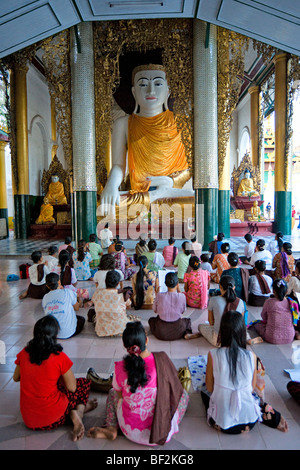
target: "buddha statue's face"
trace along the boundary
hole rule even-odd
[[[59,181],[59,176],[55,175],[54,174],[51,178],[51,180],[54,184],[55,183]]]
[[[166,101],[169,95],[169,90],[165,72],[161,70],[142,70],[137,72],[134,78],[134,84],[132,88],[132,92],[137,104],[139,105],[142,113],[145,112],[151,114],[156,114],[163,111],[163,105]]]
[[[250,173],[249,172],[245,172],[244,175],[244,176],[246,179],[250,179]]]

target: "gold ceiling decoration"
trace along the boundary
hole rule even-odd
[[[111,112],[113,95],[120,83],[120,78],[119,60],[120,56],[126,53],[135,51],[145,53],[157,49],[162,49],[162,62],[166,69],[172,98],[174,98],[174,114],[178,127],[182,132],[182,139],[185,146],[188,161],[191,168],[193,159],[192,147],[193,123],[193,80],[192,57],[192,21],[187,19],[162,19],[138,20],[94,22],[95,91],[96,139],[96,153],[97,179],[104,186],[106,181],[105,154],[107,147],[107,143],[112,126],[112,116]]]
[[[219,181],[222,177],[227,146],[232,126],[232,114],[238,103],[242,82],[241,78],[244,72],[244,56],[249,46],[249,38],[242,35],[226,29],[218,27],[218,116],[218,161]]]

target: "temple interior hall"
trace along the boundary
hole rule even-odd
[[[101,450],[110,453],[142,451],[187,454],[197,450],[292,451],[300,449],[300,400],[292,396],[286,387],[290,381],[300,382],[300,333],[287,343],[249,342],[246,349],[259,357],[263,365],[264,400],[280,413],[289,427],[286,433],[258,422],[249,432],[231,435],[209,425],[194,363],[200,364],[216,346],[210,343],[197,327],[210,322],[208,303],[220,288],[218,279],[210,274],[210,282],[206,287],[207,302],[199,307],[187,305],[181,317],[188,322],[195,337],[161,340],[154,335],[147,321],[155,315],[152,307],[134,308],[133,277],[140,269],[136,248],[140,240],[156,240],[156,252],[161,256],[171,237],[179,254],[188,248],[188,256],[194,256],[191,240],[201,245],[201,253],[216,256],[217,239],[239,258],[239,267],[251,277],[256,271],[245,251],[248,244],[244,235],[252,236],[252,245],[274,246],[273,256],[284,251],[278,239],[289,245],[294,261],[284,279],[296,278],[300,286],[300,47],[300,7],[297,1],[277,0],[146,0],[19,0],[1,5],[0,24],[0,450]],[[178,429],[164,445],[141,444],[120,431],[115,440],[88,437],[88,429],[105,425],[107,393],[91,389],[89,399],[96,399],[99,406],[83,416],[84,436],[74,442],[69,421],[52,430],[35,430],[25,425],[20,407],[21,383],[13,379],[16,357],[32,338],[35,324],[45,316],[42,299],[24,295],[33,283],[28,270],[34,263],[32,254],[39,251],[46,260],[51,246],[60,248],[69,237],[74,253],[90,242],[93,234],[102,254],[115,253],[120,240],[129,275],[123,279],[121,296],[131,294],[126,313],[129,322],[137,317],[145,329],[150,353],[164,351],[177,369],[187,367],[190,375],[187,387],[189,402]],[[87,278],[77,277],[78,315],[84,318],[84,326],[79,334],[58,341],[71,361],[75,378],[86,377],[90,367],[101,377],[112,379],[116,361],[121,361],[126,353],[121,334],[98,335],[88,314],[91,300],[98,287],[92,277],[99,268],[100,257]],[[250,305],[247,297],[244,301],[246,330],[254,338],[252,325],[261,320],[262,306]],[[173,257],[172,264],[159,268],[155,276],[170,271],[178,274],[180,292],[184,295],[188,260],[183,273]],[[294,292],[294,319],[300,309],[300,288]],[[268,268],[272,280],[276,280],[275,265]],[[111,233],[108,245],[104,245],[104,231]],[[210,262],[214,274],[219,269]]]

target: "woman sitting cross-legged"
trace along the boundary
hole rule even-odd
[[[193,335],[192,333],[191,318],[181,318],[186,309],[186,296],[180,291],[177,273],[173,272],[166,273],[165,281],[168,291],[166,292],[157,292],[153,306],[153,310],[158,316],[149,318],[148,322],[152,333],[159,339],[169,341],[180,339],[180,338],[191,339],[199,336],[199,333]]]
[[[229,310],[234,310],[239,312],[244,319],[245,309],[244,302],[239,298],[237,296],[235,292],[235,284],[234,279],[230,276],[223,276],[220,281],[220,289],[221,295],[214,296],[209,299],[208,308],[208,320],[209,324],[199,324],[198,329],[200,332],[210,344],[217,346],[220,324],[223,313]]]
[[[230,244],[226,242],[221,245],[221,253],[215,255],[213,260],[212,263],[212,269],[216,271],[211,273],[211,280],[216,283],[219,283],[223,271],[230,268],[230,266],[228,262],[228,254],[230,250]]]
[[[252,306],[263,306],[265,302],[270,296],[272,293],[272,287],[273,279],[269,276],[265,274],[266,266],[266,262],[262,260],[256,261],[254,266],[255,274],[249,277],[249,289],[248,304]]]
[[[91,382],[85,378],[75,378],[72,369],[73,363],[62,350],[62,346],[56,342],[59,329],[58,321],[51,315],[46,315],[36,322],[34,327],[33,338],[22,351],[18,354],[15,362],[16,366],[13,377],[14,381],[20,381],[20,409],[25,424],[28,428],[38,430],[51,430],[63,425],[69,417],[73,424],[73,440],[76,441],[84,437],[84,426],[82,420],[84,413],[93,409],[98,405],[96,400],[88,400]]]
[[[139,322],[133,322],[127,324],[123,334],[123,344],[128,353],[122,361],[116,362],[113,377],[113,387],[109,393],[106,404],[106,416],[105,427],[92,427],[88,433],[89,437],[99,438],[116,439],[119,428],[128,439],[139,444],[150,446],[165,445],[179,429],[179,424],[185,413],[189,399],[189,395],[183,388],[178,377],[177,370],[165,352],[155,352],[151,353],[148,349],[148,340],[143,325]]]
[[[95,314],[92,319],[95,323],[95,331],[97,335],[101,337],[121,335],[128,320],[126,309],[131,306],[131,299],[124,300],[123,294],[119,292],[118,286],[120,281],[120,275],[116,270],[111,270],[107,272],[105,280],[106,287],[105,289],[97,288],[92,297],[91,301],[86,303],[86,307],[90,307],[94,304]]]
[[[206,373],[206,388],[200,392],[207,411],[208,424],[227,434],[239,434],[251,430],[258,421],[266,425],[284,432],[288,431],[287,423],[280,413],[264,402],[255,394],[257,359],[254,353],[247,349],[246,334],[246,327],[243,319],[239,312],[229,311],[222,316],[220,327],[219,348],[210,351],[208,355]]]
[[[274,279],[283,279],[288,283],[290,280],[294,271],[295,260],[292,253],[292,247],[291,243],[285,242],[282,246],[281,252],[277,253],[273,258],[272,267],[275,268],[274,275]]]
[[[258,333],[259,337],[251,340],[252,343],[257,342],[258,339],[274,344],[290,344],[295,339],[300,339],[300,333],[295,330],[298,318],[294,319],[291,307],[291,300],[286,297],[287,289],[287,283],[282,279],[275,279],[273,283],[273,295],[264,304],[261,314],[261,319],[250,324],[250,327],[254,329]]]
[[[138,258],[137,265],[140,269],[131,276],[132,290],[133,288],[132,302],[135,309],[136,310],[143,308],[152,309],[153,303],[157,292],[159,288],[158,276],[156,272],[148,269],[148,258],[143,255]]]
[[[207,307],[208,297],[208,293],[210,278],[210,274],[207,270],[201,269],[201,264],[199,258],[196,256],[191,256],[189,260],[189,267],[192,269],[184,274],[184,287],[187,304],[190,307],[204,309]]]
[[[247,302],[248,300],[248,295],[249,273],[249,269],[240,267],[240,260],[238,254],[234,252],[230,252],[228,255],[227,260],[229,264],[229,268],[223,270],[221,276],[228,275],[233,277],[235,281],[235,291],[237,296],[243,300]]]

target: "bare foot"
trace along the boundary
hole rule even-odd
[[[98,403],[97,399],[92,399],[94,400],[89,400],[86,405],[85,408],[84,413],[86,413],[95,409],[96,407],[97,409]]]
[[[70,414],[70,417],[72,421],[74,426],[73,429],[73,441],[77,441],[82,439],[84,437],[84,433],[85,431],[83,423],[79,415],[76,410],[72,410]]]
[[[282,432],[288,432],[288,425],[285,419],[281,416],[280,422],[278,426],[277,427],[278,430]]]
[[[200,337],[201,335],[201,333],[188,333],[184,335],[184,339],[188,340]]]
[[[19,299],[21,300],[27,297],[27,291],[23,292],[21,295],[20,293]]]
[[[241,433],[246,433],[250,431],[250,430],[249,426],[246,426],[244,430],[241,431]]]
[[[116,428],[112,426],[107,426],[109,427],[93,427],[89,429],[88,433],[88,437],[97,438],[102,438],[111,440],[115,440],[117,436],[117,428]]]
[[[263,339],[260,337],[257,337],[247,340],[247,344],[251,345],[254,344],[258,344],[263,343]]]

